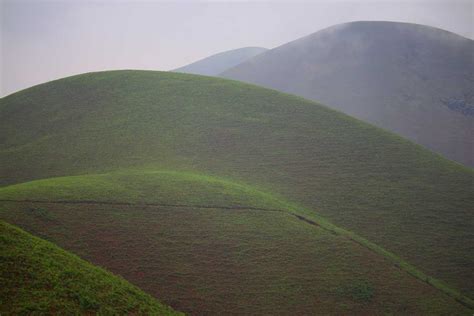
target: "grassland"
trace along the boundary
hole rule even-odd
[[[318,313],[323,314],[446,314],[469,315],[470,311],[443,293],[406,273],[380,256],[343,237],[305,223],[285,213],[273,213],[250,210],[201,209],[197,208],[93,205],[71,205],[23,203],[3,204],[4,215],[9,221],[22,223],[28,230],[38,233],[98,265],[106,267],[115,273],[121,275],[147,292],[175,308],[191,314],[238,314],[242,315],[255,314],[289,315]]]
[[[346,232],[344,240],[350,235],[378,253],[383,262],[401,262],[426,276],[443,282],[441,287],[452,289],[472,298],[474,279],[471,269],[474,255],[469,246],[474,242],[472,183],[474,178],[472,170],[447,160],[396,136],[304,99],[241,83],[213,78],[171,73],[135,71],[115,71],[76,76],[48,83],[0,99],[0,183],[4,199],[43,200],[47,197],[57,200],[93,200],[141,203],[139,207],[134,205],[52,204],[43,210],[43,204],[3,202],[1,217],[42,236],[50,238],[64,247],[88,258],[99,257],[99,252],[87,257],[86,247],[99,247],[100,229],[93,229],[100,219],[81,219],[92,228],[87,238],[74,228],[83,214],[99,216],[107,208],[136,213],[148,211],[147,203],[176,204],[189,203],[194,206],[248,206],[264,208],[298,207],[300,214],[313,221],[327,224],[331,229]],[[63,215],[55,229],[63,225],[76,232],[77,236],[44,231],[42,217],[51,215],[51,224],[57,211]],[[187,304],[183,293],[172,305],[195,311],[201,306],[190,306],[203,298],[191,296]],[[341,285],[340,293],[352,292],[353,287],[369,293],[365,281],[354,285]],[[348,310],[362,313],[361,305],[348,302]],[[402,305],[398,290],[390,288],[395,294],[393,306]],[[148,229],[159,236],[163,227],[156,223]],[[141,234],[141,226],[136,223],[127,234]],[[130,252],[120,256],[134,258],[134,248],[122,246]],[[416,307],[407,303],[413,311],[428,312],[428,307]],[[433,299],[430,303],[438,313],[443,313],[440,305]],[[88,240],[84,248],[66,244]],[[205,236],[211,241],[219,237],[215,231]],[[111,244],[119,236],[119,231],[108,237]],[[191,234],[182,241],[186,244],[197,237]],[[245,258],[256,265],[260,256]],[[124,225],[134,220],[123,214]],[[185,221],[183,216],[175,219],[176,226]],[[424,288],[413,291],[413,295],[426,292]],[[67,226],[67,216],[76,219]],[[160,248],[158,240],[151,249]],[[169,247],[183,244],[168,242]],[[198,255],[189,251],[187,258]],[[231,241],[245,240],[245,235]],[[273,211],[273,216],[284,216]],[[335,261],[325,266],[337,265]],[[267,246],[271,248],[271,237]]]
[[[32,181],[0,188],[0,200],[7,200],[64,201],[82,201],[145,204],[178,205],[182,204],[207,207],[215,206],[250,207],[264,209],[283,209],[287,208],[286,204],[270,194],[260,191],[256,188],[227,180],[195,173],[160,170],[133,170],[126,171],[78,176],[61,177]]]
[[[5,315],[50,314],[98,314],[175,315],[181,315],[140,290],[126,281],[67,252],[48,242],[35,237],[18,228],[4,222],[0,220],[0,248],[1,252],[0,271],[0,314]]]
[[[402,313],[420,314],[469,313],[459,303],[470,306],[471,302],[445,285],[439,286],[432,282],[439,282],[381,248],[312,214],[311,212],[247,185],[204,175],[171,171],[134,171],[45,179],[0,188],[0,216],[50,240],[124,277],[176,308],[190,313],[223,314],[276,314],[309,313],[316,310],[322,313]]]

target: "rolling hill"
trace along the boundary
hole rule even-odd
[[[36,314],[55,314],[59,312],[63,314],[97,314],[176,315],[182,315],[165,306],[126,281],[100,268],[94,266],[46,241],[33,236],[22,230],[0,220],[0,248],[1,252],[0,271],[0,280],[2,285],[0,289],[0,312],[5,315]]]
[[[307,312],[318,308],[329,313],[371,313],[468,314],[474,291],[470,265],[473,260],[472,186],[474,177],[473,170],[452,162],[397,136],[305,99],[239,82],[185,74],[147,71],[114,71],[79,75],[40,85],[0,99],[0,217],[24,228],[119,274],[176,309],[192,313],[253,313],[290,314]]]
[[[96,264],[106,267],[176,308],[192,314],[280,314],[285,315],[321,313],[352,314],[408,313],[413,314],[469,314],[469,310],[454,300],[469,304],[455,293],[442,292],[433,286],[437,282],[396,258],[391,259],[380,254],[365,241],[354,237],[317,217],[313,220],[303,216],[299,208],[257,188],[223,179],[188,172],[131,170],[104,174],[53,178],[14,185],[0,189],[0,215],[7,220],[21,225],[31,231],[41,234]]]
[[[258,47],[244,47],[215,54],[174,70],[174,72],[188,73],[201,75],[216,76],[224,71],[237,65],[253,57],[266,51],[266,48]]]
[[[371,21],[349,23],[333,26],[268,51],[222,73],[223,77],[252,83],[305,97],[322,103],[355,117],[396,133],[447,157],[470,167],[474,166],[474,64],[474,41],[443,30],[415,24]]]

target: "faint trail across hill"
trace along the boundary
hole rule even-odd
[[[247,206],[232,206],[210,205],[179,204],[153,203],[141,203],[119,202],[104,201],[84,200],[58,200],[54,201],[42,200],[32,200],[28,199],[22,200],[4,199],[0,199],[0,202],[7,202],[30,203],[59,204],[67,204],[88,205],[86,204],[95,205],[125,206],[148,207],[178,207],[189,208],[212,209],[237,210],[253,210],[257,211],[278,212],[290,213],[288,211],[280,209],[262,208]]]

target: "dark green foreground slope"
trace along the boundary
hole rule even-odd
[[[4,315],[35,314],[99,314],[182,315],[165,306],[124,280],[100,268],[94,266],[46,241],[35,237],[16,227],[0,221],[0,314]]]
[[[80,75],[37,86],[0,99],[0,171],[2,186],[38,179],[129,169],[193,171],[245,183],[302,206],[306,215],[318,214],[398,255],[427,274],[442,280],[467,295],[474,297],[474,276],[471,270],[474,255],[470,246],[474,243],[473,204],[472,188],[474,176],[471,170],[442,158],[408,141],[304,99],[233,81],[181,74],[139,71],[115,71]]]

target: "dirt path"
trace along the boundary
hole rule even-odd
[[[231,206],[211,205],[177,204],[155,203],[140,203],[118,202],[104,201],[82,200],[57,200],[53,201],[41,200],[29,200],[31,199],[20,200],[0,199],[0,202],[32,203],[53,204],[64,204],[87,205],[99,205],[122,206],[149,207],[174,207],[189,208],[212,209],[237,210],[253,210],[257,211],[278,212],[283,212],[288,213],[290,212],[280,209],[260,208],[256,207],[246,206]]]

